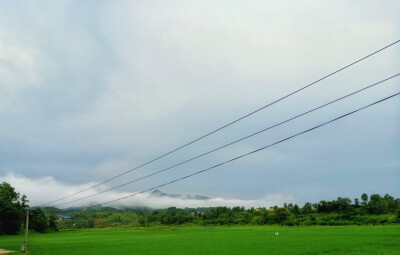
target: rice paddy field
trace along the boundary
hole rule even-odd
[[[54,254],[169,254],[400,254],[400,225],[388,225],[384,226],[308,226],[294,227],[272,226],[237,226],[215,227],[187,227],[120,229],[90,229],[43,234],[33,233],[29,235],[29,254],[37,255]],[[19,250],[24,239],[23,235],[16,236],[0,236],[0,249]]]

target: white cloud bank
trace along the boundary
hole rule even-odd
[[[248,200],[236,199],[227,199],[219,197],[202,200],[192,199],[188,196],[174,197],[152,195],[150,191],[120,201],[107,204],[105,205],[114,207],[127,206],[144,206],[154,208],[165,208],[173,206],[180,208],[191,207],[204,207],[227,206],[231,207],[236,206],[243,206],[247,208],[254,207],[267,207],[277,205],[283,205],[283,203],[295,203],[295,198],[289,194],[267,194],[262,197]],[[1,182],[7,182],[13,186],[19,194],[24,194],[28,196],[29,206],[34,206],[49,202],[75,193],[81,190],[94,185],[96,183],[87,183],[79,185],[68,184],[60,182],[49,176],[37,178],[30,178],[12,173],[9,173],[0,178]],[[133,194],[137,192],[121,192],[113,190],[93,197],[58,207],[62,208],[80,206],[86,206],[105,202]],[[91,195],[111,187],[103,185],[62,201],[48,205],[52,206],[85,196]]]

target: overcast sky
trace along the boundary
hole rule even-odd
[[[0,1],[0,181],[8,181],[29,198],[34,205],[71,193],[133,168],[269,103],[354,61],[400,39],[400,5],[398,1],[359,1]],[[197,194],[228,200],[242,201],[245,206],[289,202],[315,202],[340,196],[354,198],[365,192],[400,196],[400,96],[304,135],[202,174],[162,188],[166,193]],[[167,157],[104,185],[102,189],[126,182],[180,162],[276,123],[400,72],[400,43],[297,94]],[[376,87],[294,121],[215,153],[92,200],[99,202],[152,187],[211,166],[266,145],[400,91],[400,78],[398,77]],[[170,204],[158,200],[149,206],[155,207]],[[126,204],[140,204],[138,199],[130,198]],[[182,201],[176,205],[185,207]]]

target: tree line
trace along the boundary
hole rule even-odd
[[[28,202],[26,195],[21,195],[15,191],[15,189],[9,184],[5,182],[0,184],[0,235],[5,234],[11,235],[18,234],[25,223],[25,219],[26,211],[29,210],[30,214],[29,229],[39,232],[53,231],[57,231],[56,219],[54,215],[50,215],[46,216],[44,212],[39,208],[31,210],[29,208]]]
[[[322,200],[317,203],[305,203],[301,208],[298,204],[286,203],[279,207],[262,208],[226,207],[194,208],[180,208],[172,207],[165,209],[137,208],[125,208],[119,209],[108,207],[101,207],[88,210],[81,208],[60,209],[51,207],[29,209],[27,197],[16,192],[12,186],[3,182],[0,186],[0,234],[17,234],[23,229],[26,210],[30,210],[30,218],[29,229],[39,232],[57,231],[61,229],[120,227],[140,227],[189,224],[201,226],[214,225],[242,225],[249,224],[258,225],[277,224],[290,226],[309,225],[340,225],[391,224],[400,223],[400,198],[396,199],[388,194],[382,196],[378,194],[369,195],[363,193],[360,198],[353,199],[340,197],[331,201]]]

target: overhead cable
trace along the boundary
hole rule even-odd
[[[193,173],[173,180],[168,182],[136,193],[121,197],[120,198],[101,203],[94,205],[86,207],[84,208],[91,208],[107,204],[125,199],[131,197],[153,190],[160,188],[179,181],[189,178],[194,176],[208,171],[226,164],[248,156],[255,153],[266,149],[289,140],[329,124],[363,110],[372,106],[376,105],[394,97],[400,95],[400,92],[397,93],[379,100],[365,106],[352,111],[345,114],[323,123],[303,131],[296,134],[283,139],[268,145],[236,157],[213,166]]]
[[[134,168],[114,176],[99,183],[64,197],[40,205],[38,206],[42,206],[54,203],[76,195],[91,189],[99,186],[129,173],[149,164],[167,156],[175,152],[209,136],[250,116],[279,102],[309,87],[318,83],[323,80],[360,62],[388,48],[400,42],[400,40],[398,40],[374,52],[351,63],[323,77],[309,84],[286,95],[276,100],[253,111],[210,132],[209,132],[202,136],[172,150]]]
[[[322,105],[312,109],[290,118],[284,121],[278,123],[256,132],[236,140],[227,144],[214,149],[184,161],[163,169],[147,175],[133,180],[111,188],[77,199],[59,204],[53,205],[57,207],[90,198],[119,188],[150,177],[166,171],[189,162],[229,146],[264,132],[272,129],[286,123],[296,119],[310,113],[325,107],[339,101],[376,86],[392,79],[396,77],[400,76],[400,73],[392,76],[363,88],[341,97]]]

